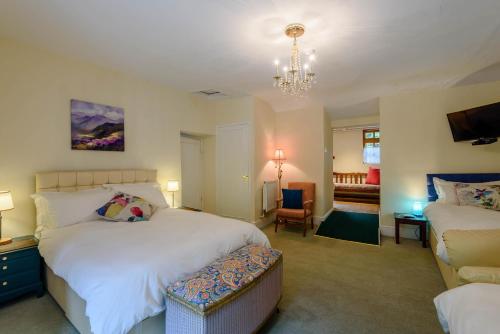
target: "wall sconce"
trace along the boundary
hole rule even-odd
[[[286,160],[286,158],[283,150],[281,149],[276,149],[274,154],[274,158],[273,159],[275,163],[275,168],[278,168],[278,190],[281,197],[281,180],[283,172],[282,170],[282,166]]]

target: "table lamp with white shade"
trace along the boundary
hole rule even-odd
[[[175,197],[174,199],[175,194],[179,189],[179,182],[176,180],[169,180],[167,183],[167,190],[168,192],[172,192],[172,207],[175,207]]]
[[[1,216],[2,211],[5,211],[13,209],[14,207],[11,194],[10,191],[0,191],[0,245],[8,244],[8,243],[12,242],[12,238],[8,237],[2,237],[1,232],[2,214]]]

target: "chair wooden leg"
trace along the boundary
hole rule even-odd
[[[314,228],[313,216],[311,216],[310,220],[311,218],[311,229],[315,229]]]

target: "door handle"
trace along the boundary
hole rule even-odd
[[[248,175],[243,175],[242,178],[244,181],[248,181],[249,177]]]

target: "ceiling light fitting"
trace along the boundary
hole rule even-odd
[[[309,56],[309,63],[302,64],[301,54],[297,42],[297,38],[303,35],[305,31],[304,25],[297,23],[286,26],[285,33],[288,37],[293,38],[293,42],[290,59],[289,66],[284,66],[282,75],[280,74],[279,67],[280,63],[278,59],[274,61],[275,67],[274,86],[280,88],[284,94],[295,96],[304,96],[305,92],[311,88],[313,83],[315,83],[315,74],[313,71],[312,65],[315,60],[314,50]]]

